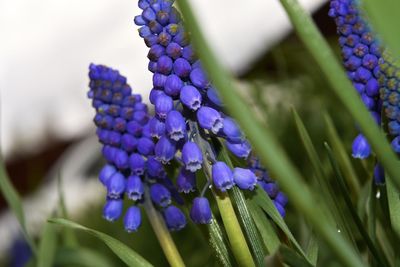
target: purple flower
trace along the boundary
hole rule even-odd
[[[381,164],[379,164],[379,163],[375,165],[374,170],[374,178],[375,184],[384,184],[385,182],[385,177],[384,170]]]
[[[400,136],[398,136],[392,140],[391,144],[392,148],[396,153],[400,153]]]
[[[203,161],[202,151],[196,143],[192,142],[188,141],[190,142],[186,142],[182,149],[182,160],[185,165],[186,169],[192,172],[195,172],[201,168]]]
[[[176,181],[178,192],[189,193],[195,191],[196,185],[196,177],[194,173],[183,168],[181,168],[181,169],[178,176]]]
[[[366,158],[371,154],[371,149],[369,144],[365,137],[361,134],[359,134],[354,140],[352,146],[352,156],[355,158],[365,159]]]
[[[141,213],[140,208],[139,208],[136,206],[133,206],[129,207],[125,214],[124,219],[124,227],[125,229],[128,233],[135,232],[137,231],[141,224]]]
[[[157,205],[161,207],[167,207],[171,202],[171,194],[169,190],[164,186],[162,184],[156,183],[150,187],[150,195],[153,202]]]
[[[194,86],[195,86],[201,89],[205,88],[209,86],[209,80],[208,80],[206,75],[203,70],[199,67],[200,68],[194,68],[190,73],[190,79]]]
[[[197,119],[201,127],[205,129],[209,130],[215,134],[216,134],[220,131],[219,130],[223,128],[223,120],[219,112],[216,110],[212,108],[204,106],[202,106],[197,112]]]
[[[126,193],[129,199],[136,201],[141,199],[144,193],[144,187],[140,177],[139,177],[135,175],[132,175],[128,177],[126,185]]]
[[[278,203],[283,207],[285,207],[286,206],[288,202],[288,198],[281,192],[278,192],[278,194],[276,196],[274,200],[276,200],[274,201]]]
[[[106,220],[110,221],[114,221],[118,219],[121,216],[123,207],[123,201],[120,199],[108,199],[103,209],[103,216]]]
[[[181,114],[181,113],[175,110],[173,110],[168,113],[165,124],[166,130],[167,133],[170,138],[175,141],[178,141],[185,138],[186,134],[186,124],[185,120]]]
[[[240,143],[232,143],[228,141],[225,142],[225,143],[229,151],[230,151],[237,157],[246,159],[249,155],[251,151],[251,147],[248,141],[243,141]]]
[[[171,58],[165,55],[163,55],[158,59],[157,64],[157,72],[161,73],[162,74],[166,75],[170,74],[171,71],[174,63],[173,62]]]
[[[134,151],[137,147],[137,139],[131,135],[129,134],[124,134],[121,139],[121,145],[122,149],[128,152],[129,153]]]
[[[183,87],[182,88],[180,94],[180,99],[183,104],[184,105],[190,109],[194,111],[195,111],[200,108],[202,100],[202,97],[200,93],[194,86],[187,85]]]
[[[234,168],[233,174],[233,178],[235,183],[240,189],[249,190],[253,190],[255,185],[257,184],[257,178],[253,172],[248,169],[240,168],[236,167],[238,168]]]
[[[224,119],[224,123],[222,131],[226,136],[228,141],[232,143],[238,143],[243,142],[244,137],[239,127],[233,119],[228,117],[225,117]]]
[[[118,169],[122,170],[127,168],[128,166],[128,155],[124,150],[118,149],[115,151],[114,158],[114,162]]]
[[[258,181],[258,183],[269,196],[271,198],[275,198],[279,192],[279,189],[276,183],[272,182]]]
[[[116,172],[109,178],[106,185],[107,189],[107,196],[111,199],[117,199],[121,197],[121,196],[125,191],[126,183],[125,178],[123,174],[119,172]]]
[[[158,117],[162,119],[165,119],[167,115],[173,108],[173,101],[171,97],[164,94],[160,94],[155,100],[155,111]]]
[[[155,146],[155,155],[158,160],[165,164],[169,162],[174,156],[176,152],[176,147],[175,142],[171,140],[165,136],[162,136]]]
[[[113,175],[117,172],[116,168],[112,165],[108,164],[106,164],[102,169],[100,172],[99,177],[99,179],[103,185],[106,185],[108,180],[110,179],[112,175]]]
[[[189,62],[185,59],[183,58],[180,58],[176,59],[173,65],[173,69],[175,74],[182,78],[186,78],[191,72],[191,66]]]
[[[152,157],[148,157],[146,164],[147,168],[147,174],[152,177],[157,178],[163,178],[165,175],[164,167],[163,166],[155,157],[151,156]]]
[[[137,149],[139,153],[145,156],[147,156],[153,154],[154,148],[154,144],[152,140],[150,138],[146,137],[142,137],[138,139]]]
[[[145,161],[141,154],[135,153],[134,153],[130,155],[129,160],[129,165],[131,170],[133,174],[139,176],[144,174],[145,166]]]
[[[151,136],[156,138],[158,139],[165,134],[165,123],[159,120],[158,118],[154,117],[150,119],[149,124]]]
[[[234,183],[233,174],[230,168],[223,162],[216,162],[212,167],[212,176],[213,182],[216,187],[217,188],[223,192],[233,187]]]
[[[163,213],[165,221],[169,230],[174,231],[178,231],[184,228],[186,224],[186,220],[185,216],[180,209],[175,206],[171,205],[165,209]]]
[[[165,93],[170,96],[178,96],[180,93],[181,89],[184,85],[183,81],[176,75],[174,74],[172,74],[168,76],[165,83],[164,88]]]
[[[285,209],[284,208],[279,202],[275,201],[274,200],[274,204],[277,210],[282,217],[285,217],[286,213]]]
[[[193,201],[193,205],[190,212],[190,216],[194,223],[199,224],[207,224],[211,223],[212,217],[212,215],[208,199],[204,197],[196,197]]]

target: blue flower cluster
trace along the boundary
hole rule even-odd
[[[194,135],[200,135],[205,140],[217,140],[221,139],[229,151],[239,158],[247,159],[251,152],[251,146],[234,120],[223,112],[223,104],[204,71],[190,43],[189,34],[185,31],[180,14],[173,5],[173,0],[139,0],[139,6],[142,11],[141,15],[136,16],[134,20],[136,25],[140,26],[139,33],[149,48],[148,57],[150,61],[148,67],[153,74],[153,88],[150,94],[150,101],[155,107],[155,117],[150,120],[150,135],[158,140],[155,145],[155,157],[164,164],[168,164],[172,160],[176,159],[183,164],[176,182],[178,191],[188,193],[195,190],[195,172],[210,164],[211,172],[210,177],[214,186],[223,193],[235,186],[245,190],[253,190],[258,182],[273,199],[278,195],[278,186],[271,180],[257,179],[257,175],[249,169],[241,168],[231,169],[225,162],[215,160],[213,149],[202,146],[194,140]],[[208,201],[203,197],[204,189],[202,195],[194,201],[191,212],[191,218],[196,223],[209,223],[211,219],[211,214]],[[284,207],[287,201],[283,194],[279,194],[285,199],[275,202],[280,213],[284,216]]]
[[[380,78],[381,89],[380,90],[380,96],[383,102],[383,110],[388,120],[388,130],[392,137],[392,148],[396,153],[400,153],[400,95],[399,91],[400,87],[400,63],[390,56],[388,52],[384,52],[380,61],[380,67],[382,75]]]
[[[103,211],[104,217],[111,222],[116,220],[123,214],[123,197],[129,198],[129,208],[125,211],[124,220],[125,229],[129,232],[136,231],[141,223],[141,212],[138,206],[146,197],[150,197],[152,201],[161,211],[169,230],[180,230],[186,225],[186,219],[181,210],[172,204],[173,197],[177,195],[174,187],[167,176],[163,165],[154,157],[155,146],[150,133],[150,122],[147,107],[143,102],[140,95],[132,94],[131,88],[127,83],[126,78],[117,71],[105,66],[90,64],[89,73],[90,80],[88,97],[92,99],[92,105],[96,111],[94,122],[97,127],[97,134],[99,141],[103,144],[102,153],[107,162],[100,172],[99,179],[107,190],[107,199]],[[180,198],[175,198],[176,202],[180,202]]]
[[[382,106],[382,102],[379,97],[379,92],[380,86],[379,82],[380,72],[379,60],[381,57],[381,50],[376,38],[374,38],[369,26],[365,21],[360,11],[356,0],[331,0],[330,5],[329,16],[334,18],[337,26],[337,30],[339,35],[339,41],[342,56],[347,73],[355,88],[359,94],[363,102],[375,119],[376,123],[380,125],[381,121],[380,117]],[[353,157],[363,159],[369,157],[371,153],[371,149],[364,135],[360,134],[353,140],[352,151]]]

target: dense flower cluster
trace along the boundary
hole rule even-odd
[[[148,54],[149,62],[148,68],[153,74],[153,88],[150,94],[150,102],[154,105],[156,114],[150,123],[150,135],[158,140],[155,146],[155,156],[162,164],[167,164],[180,153],[180,161],[183,165],[177,180],[177,187],[180,192],[187,193],[194,190],[195,178],[195,172],[210,162],[206,156],[213,158],[214,151],[194,141],[193,136],[199,134],[203,139],[210,140],[224,139],[224,144],[231,153],[240,158],[247,159],[251,152],[251,146],[234,120],[226,115],[223,111],[223,104],[205,73],[190,43],[189,36],[185,30],[179,13],[173,6],[173,0],[139,0],[139,6],[142,10],[141,15],[136,16],[134,21],[139,27],[139,34],[150,49]],[[272,198],[276,197],[279,191],[277,185],[271,180],[266,181],[256,176],[250,169],[238,168],[231,169],[226,163],[212,159],[211,176],[213,185],[219,190],[223,192],[235,186],[245,190],[253,190],[258,182]],[[191,212],[191,217],[195,223],[208,223],[211,219],[208,202],[202,195],[195,199]],[[286,203],[286,198],[281,194],[285,200],[275,201],[277,208],[283,216]]]
[[[399,62],[394,59],[390,56],[388,52],[385,52],[380,60],[380,66],[382,75],[380,78],[381,89],[380,90],[380,95],[383,102],[383,110],[388,120],[388,130],[392,137],[392,148],[396,153],[400,153],[400,95],[399,91],[400,87],[400,66]]]
[[[371,113],[377,123],[380,124],[380,117],[382,104],[379,98],[379,91],[380,87],[379,83],[380,71],[379,60],[381,56],[380,48],[376,38],[373,35],[368,25],[360,13],[358,6],[357,1],[353,0],[331,0],[330,6],[329,15],[334,18],[337,26],[337,30],[339,35],[339,42],[341,49],[343,61],[349,77],[365,105]],[[360,133],[353,142],[352,150],[354,158],[367,158],[371,153],[371,149],[365,137]]]
[[[100,172],[99,179],[107,190],[107,199],[103,211],[104,217],[110,221],[116,220],[123,214],[123,197],[129,198],[129,208],[125,211],[124,220],[125,229],[129,232],[136,231],[141,223],[141,212],[138,206],[146,197],[150,197],[152,201],[162,212],[168,228],[172,230],[178,230],[184,227],[186,223],[185,216],[179,208],[171,204],[175,195],[175,190],[162,165],[154,156],[155,145],[150,134],[150,124],[147,105],[143,103],[140,95],[132,94],[132,91],[125,78],[116,71],[105,66],[90,64],[89,73],[90,80],[88,97],[92,99],[92,104],[96,111],[94,122],[97,127],[97,134],[99,141],[103,144],[102,153],[107,162]],[[174,200],[179,202],[179,198]]]

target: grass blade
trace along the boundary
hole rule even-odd
[[[307,257],[303,250],[289,229],[281,216],[275,207],[272,201],[266,193],[258,186],[256,186],[255,190],[255,194],[254,194],[252,199],[254,202],[256,204],[264,210],[271,218],[276,224],[286,235],[295,247],[298,252],[305,258],[307,259]]]
[[[387,191],[387,196],[388,200],[390,217],[391,225],[394,231],[400,239],[400,194],[399,192],[394,186],[390,179],[387,179],[386,185]]]
[[[352,232],[348,222],[345,217],[347,217],[336,198],[336,193],[330,184],[326,172],[323,168],[322,163],[305,126],[295,109],[292,110],[296,126],[300,136],[300,138],[305,148],[314,170],[316,174],[315,176],[324,197],[321,199],[325,204],[327,208],[325,210],[329,211],[328,216],[330,216],[330,220],[335,222],[338,229],[341,229],[348,240],[353,242],[354,249],[356,248],[353,235],[351,234]]]
[[[69,266],[92,267],[113,267],[109,260],[101,254],[96,252],[97,251],[90,250],[86,248],[82,248],[76,249],[78,248],[63,247],[65,248],[59,248],[55,254],[54,263],[57,266]]]
[[[232,255],[225,245],[226,244],[228,243],[227,239],[223,234],[221,229],[217,221],[213,218],[211,223],[207,225],[208,230],[210,235],[209,240],[210,244],[215,252],[217,257],[220,261],[222,265],[226,267],[235,266],[236,264]]]
[[[383,256],[379,252],[372,240],[369,236],[362,222],[355,209],[349,196],[349,193],[344,182],[344,180],[340,171],[337,163],[334,157],[331,149],[327,143],[324,143],[325,147],[327,151],[329,159],[331,163],[333,169],[336,176],[337,183],[339,186],[339,191],[346,204],[346,206],[350,214],[357,229],[358,229],[371,253],[380,266],[389,266],[389,264]]]
[[[400,21],[398,15],[400,11],[400,2],[395,0],[382,0],[378,1],[370,0],[363,0],[361,2],[367,13],[368,17],[372,24],[374,29],[376,30],[385,42],[394,53],[399,56],[400,54],[400,36],[398,33],[398,26]]]
[[[314,233],[312,231],[307,245],[306,253],[307,257],[310,261],[313,266],[314,266],[317,264],[318,258],[319,246],[318,241]]]
[[[56,230],[54,225],[49,223],[45,223],[42,232],[38,250],[37,265],[39,267],[49,267],[53,266],[53,262],[56,250],[57,250],[57,235]]]
[[[358,124],[372,147],[378,158],[398,189],[400,189],[400,167],[396,156],[384,135],[374,121],[371,115],[361,100],[358,94],[349,80],[342,66],[338,61],[325,39],[324,39],[310,16],[299,4],[297,0],[280,0],[288,15],[299,37],[316,61],[330,84],[333,90]]]
[[[312,267],[313,265],[311,264],[298,254],[294,251],[288,247],[284,245],[281,245],[278,251],[278,252],[280,256],[283,260],[283,262],[290,266],[297,267]]]
[[[273,254],[279,247],[281,243],[271,222],[269,218],[267,218],[261,208],[256,205],[251,201],[248,201],[248,206],[255,223],[259,231],[262,238],[263,243],[267,249],[269,253],[269,254]]]
[[[325,113],[324,116],[326,132],[328,137],[329,142],[332,144],[333,152],[338,160],[339,164],[344,171],[344,176],[352,191],[354,196],[358,197],[360,190],[360,184],[356,173],[351,162],[347,152],[340,138],[339,137],[331,118],[328,114]]]
[[[85,227],[81,225],[65,219],[57,218],[47,220],[51,223],[53,223],[74,229],[83,231],[94,236],[104,243],[124,262],[131,267],[149,267],[154,265],[151,264],[141,256],[121,242],[110,236],[101,232]]]
[[[204,38],[190,6],[187,0],[179,0],[179,6],[186,20],[186,25],[191,31],[195,46],[199,55],[206,70],[217,89],[220,93],[230,113],[239,123],[241,127],[249,138],[251,142],[262,162],[266,166],[274,173],[283,190],[291,200],[293,204],[308,220],[333,252],[344,266],[363,267],[364,265],[360,257],[354,251],[351,246],[344,238],[340,236],[323,215],[321,209],[315,206],[316,201],[310,190],[302,180],[301,176],[278,144],[275,138],[270,132],[263,129],[259,122],[255,120],[253,115],[249,108],[239,96],[231,74],[224,69],[213,54]],[[373,124],[372,118],[370,118],[369,125]],[[393,154],[388,146],[388,151]]]
[[[3,159],[0,155],[0,187],[2,194],[7,202],[9,206],[14,213],[21,226],[22,232],[34,255],[37,255],[37,248],[35,243],[30,235],[28,234],[26,224],[24,213],[20,197],[11,182],[7,174],[4,163]]]

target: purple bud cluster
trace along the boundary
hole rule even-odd
[[[97,134],[99,141],[103,144],[102,153],[107,162],[99,174],[99,179],[107,190],[107,199],[103,211],[104,217],[111,222],[116,220],[123,214],[123,197],[129,198],[129,206],[125,213],[123,221],[125,228],[128,232],[137,231],[141,223],[141,212],[138,205],[147,197],[160,209],[170,230],[178,230],[186,226],[186,220],[181,210],[172,204],[173,197],[176,190],[167,176],[163,165],[154,157],[158,147],[153,141],[151,132],[152,122],[149,118],[147,105],[141,102],[141,95],[132,94],[131,88],[127,83],[126,78],[117,71],[105,66],[90,64],[89,73],[90,80],[88,97],[92,99],[92,104],[96,111],[94,122],[97,127]],[[149,188],[149,196],[145,196],[146,188]],[[179,128],[173,128],[174,132]]]
[[[134,20],[136,25],[140,26],[139,34],[144,40],[146,45],[150,48],[147,56],[149,60],[148,68],[153,74],[153,88],[150,94],[150,101],[155,107],[155,116],[149,122],[150,135],[157,140],[154,150],[155,158],[163,164],[167,164],[178,157],[183,166],[180,170],[176,182],[176,186],[179,192],[188,193],[194,191],[196,186],[195,173],[208,163],[203,156],[208,154],[205,147],[201,147],[193,139],[194,132],[187,122],[195,123],[206,138],[222,138],[227,149],[238,158],[248,159],[251,151],[251,146],[234,120],[224,113],[222,103],[201,65],[189,40],[189,35],[185,30],[179,13],[173,5],[173,0],[139,0],[139,6],[142,11],[141,15],[136,16]],[[245,190],[253,190],[258,180],[255,174],[250,169],[238,168],[231,169],[226,163],[213,160],[211,168],[212,184],[219,190],[223,192],[235,186]],[[211,219],[211,213],[208,200],[202,196],[195,199],[190,213],[192,220],[196,223],[209,223]],[[281,214],[284,214],[283,205],[281,205]],[[268,182],[272,185],[277,186],[273,181]]]
[[[364,19],[360,11],[356,0],[331,0],[330,5],[329,16],[335,19],[338,34],[340,35],[339,40],[343,60],[348,76],[361,98],[363,102],[375,119],[376,123],[380,125],[380,117],[382,105],[379,96],[379,92],[380,86],[379,82],[380,72],[379,60],[381,57],[381,50],[376,38],[373,35],[369,26]],[[359,134],[353,141],[352,150],[353,157],[363,159],[369,157],[371,153],[371,148],[363,134]]]
[[[400,86],[400,63],[390,56],[388,52],[384,52],[382,57],[380,60],[380,65],[381,73],[380,82],[381,86],[380,93],[381,100],[383,101],[383,111],[388,120],[388,124],[387,125],[389,133],[392,138],[392,148],[396,153],[400,153],[400,92],[399,94]]]
[[[286,195],[280,191],[278,185],[272,180],[267,171],[261,164],[257,156],[251,155],[247,161],[250,170],[254,173],[257,178],[257,182],[260,187],[264,190],[273,201],[276,208],[283,218],[286,215],[285,208],[288,202]]]

